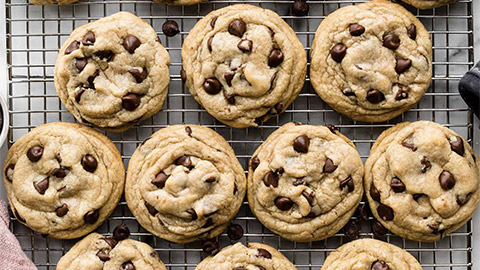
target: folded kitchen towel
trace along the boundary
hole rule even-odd
[[[0,200],[0,266],[0,270],[33,270],[37,269],[34,265],[22,250],[18,241],[9,229],[9,225],[10,221],[9,214],[5,202]]]

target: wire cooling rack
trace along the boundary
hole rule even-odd
[[[236,3],[248,3],[275,10],[296,31],[308,54],[316,29],[323,18],[340,7],[359,3],[364,1],[330,0],[308,1],[311,10],[308,17],[293,17],[290,10],[293,1],[234,1],[217,0],[186,7],[171,7],[146,0],[130,1],[106,0],[91,0],[65,6],[31,6],[24,0],[6,0],[6,16],[8,84],[8,98],[10,114],[9,145],[36,126],[48,122],[61,121],[74,122],[74,118],[62,105],[54,89],[53,72],[57,51],[75,27],[122,10],[133,12],[153,25],[172,58],[170,70],[171,78],[169,93],[161,112],[122,134],[107,133],[121,151],[125,166],[136,147],[153,132],[167,125],[183,123],[204,125],[213,128],[227,139],[234,149],[241,164],[245,169],[251,155],[266,137],[281,125],[291,121],[298,121],[317,125],[332,124],[356,143],[363,160],[367,157],[371,146],[382,131],[400,121],[432,120],[452,128],[470,141],[473,136],[473,116],[456,91],[459,78],[473,65],[473,37],[472,0],[463,0],[446,7],[422,11],[406,7],[423,22],[431,34],[434,49],[433,60],[434,72],[432,86],[420,104],[390,122],[378,124],[371,124],[355,122],[336,113],[316,95],[308,79],[301,94],[285,113],[263,124],[258,128],[232,129],[215,120],[195,102],[187,90],[183,87],[179,74],[181,67],[181,45],[188,32],[198,20],[212,10]],[[326,240],[312,243],[295,243],[280,238],[263,227],[253,216],[245,202],[234,222],[242,225],[246,233],[241,241],[264,242],[279,249],[300,269],[319,269],[328,253],[350,240],[341,232]],[[472,224],[470,220],[463,228],[436,243],[419,243],[405,240],[387,233],[385,240],[409,251],[420,261],[424,269],[472,269]],[[169,269],[193,269],[204,256],[198,242],[185,245],[172,244],[153,236],[139,226],[123,199],[114,213],[97,231],[109,235],[118,224],[127,223],[134,237],[153,246]],[[20,241],[23,249],[40,269],[54,269],[58,260],[74,244],[76,240],[65,241],[42,237],[19,223],[12,217],[11,229]],[[174,37],[167,38],[161,31],[162,24],[168,18],[178,22],[181,32]],[[372,237],[370,225],[363,223],[361,237]],[[230,243],[226,235],[222,234],[218,239],[222,248]]]

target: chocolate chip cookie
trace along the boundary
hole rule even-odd
[[[419,101],[430,85],[432,74],[432,64],[431,59],[432,47],[428,32],[419,20],[408,11],[401,6],[384,0],[375,0],[357,5],[344,7],[332,13],[322,22],[318,28],[312,45],[310,79],[318,95],[334,109],[354,120],[370,122],[380,122],[389,120],[401,114]]]
[[[80,123],[90,123],[103,129],[118,132],[128,129],[136,123],[145,119],[158,112],[161,108],[168,91],[170,58],[165,48],[161,45],[154,29],[145,21],[128,12],[120,12],[110,16],[82,26],[75,29],[60,50],[55,67],[55,85],[60,98],[63,103]]]
[[[455,2],[458,0],[401,0],[404,2],[417,8],[422,9],[429,9],[438,7],[450,4]]]
[[[69,239],[81,237],[98,227],[112,212],[118,203],[124,188],[124,168],[121,156],[114,144],[105,136],[92,129],[78,124],[57,122],[38,126],[15,142],[8,152],[4,165],[4,183],[12,210],[18,220],[35,231],[53,238]]]
[[[335,129],[322,126],[301,125],[289,123],[272,133],[256,151],[250,161],[248,179],[248,199],[251,210],[264,226],[287,239],[294,241],[317,241],[331,236],[340,230],[350,219],[361,200],[363,193],[363,165],[359,155],[353,143]]]
[[[176,6],[191,5],[199,3],[204,1],[206,0],[153,0],[158,3],[162,3],[164,4]]]
[[[211,129],[195,125],[174,125],[157,131],[140,146],[136,150],[129,163],[125,192],[128,206],[141,225],[150,232],[166,240],[177,243],[185,243],[206,238],[212,238],[223,232],[242,204],[246,189],[246,181],[244,172],[231,147],[222,137]]]
[[[321,269],[322,270],[341,270],[354,269],[359,270],[361,269],[370,270],[423,270],[416,258],[406,251],[400,248],[388,243],[373,239],[359,239],[341,246],[337,250],[330,253]]]
[[[403,123],[387,130],[381,134],[371,150],[370,156],[366,162],[365,183],[365,188],[370,206],[375,217],[389,230],[402,237],[418,241],[435,241],[458,229],[470,219],[474,212],[479,200],[480,164],[477,156],[467,141],[453,131],[436,123],[427,121],[420,121],[411,123]]]
[[[89,235],[74,245],[60,260],[57,265],[57,270],[109,269],[132,270],[166,270],[165,266],[159,258],[155,250],[145,243],[130,239],[127,239],[128,235],[116,235],[114,230],[114,237],[108,237],[95,233]]]
[[[239,270],[254,269],[285,270],[295,270],[297,269],[284,255],[274,248],[264,244],[256,243],[249,243],[247,247],[240,243],[236,243],[235,245],[229,246],[223,249],[217,254],[214,256],[210,256],[204,259],[194,270],[232,269]]]
[[[239,4],[216,10],[210,13],[197,23],[186,38],[182,50],[182,60],[183,68],[181,76],[193,97],[216,119],[232,127],[240,128],[257,126],[259,122],[264,121],[283,112],[297,97],[304,84],[307,64],[305,50],[295,33],[285,21],[278,16],[275,12],[250,5]]]

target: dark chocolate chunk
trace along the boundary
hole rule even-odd
[[[271,186],[275,188],[278,187],[278,177],[275,172],[270,171],[263,177],[263,181],[265,185],[265,186],[269,187]]]
[[[136,37],[132,35],[128,35],[124,40],[123,45],[126,50],[131,54],[135,53],[134,52],[141,44],[140,40]]]
[[[410,59],[398,58],[396,60],[396,64],[395,69],[398,74],[401,74],[408,70],[411,66],[412,65],[412,61]]]
[[[130,235],[130,231],[126,225],[124,224],[120,224],[114,229],[113,234],[113,238],[117,241],[121,241],[128,238]]]
[[[158,212],[152,205],[145,201],[145,206],[150,215],[155,216]]]
[[[458,155],[463,156],[465,152],[463,140],[460,136],[456,136],[455,141],[450,141],[451,150],[458,154]]]
[[[359,222],[351,220],[352,221],[349,221],[343,229],[345,236],[346,236],[350,239],[357,239],[359,236],[361,232],[361,227]]]
[[[105,51],[98,51],[93,54],[103,60],[107,61],[107,62],[112,60],[114,56],[114,53],[112,51],[108,50],[103,50]]]
[[[82,167],[87,171],[93,173],[97,168],[98,164],[96,159],[93,155],[89,154],[87,154],[82,158],[81,163]]]
[[[39,161],[41,158],[43,154],[43,147],[41,146],[34,146],[30,148],[29,149],[27,152],[27,157],[28,157],[30,161],[35,162]]]
[[[98,251],[96,255],[102,262],[106,262],[106,261],[110,260],[110,258],[106,251],[101,250],[99,251]]]
[[[75,66],[78,71],[78,72],[82,72],[85,67],[86,66],[88,62],[86,58],[76,58],[75,61]]]
[[[392,50],[396,50],[400,45],[400,41],[401,43],[399,36],[393,33],[388,33],[390,34],[386,34],[383,38],[383,46]]]
[[[370,188],[369,193],[371,197],[374,201],[380,202],[381,197],[380,195],[380,191],[372,184]]]
[[[120,270],[134,270],[136,269],[132,262],[130,261],[128,262],[123,263],[120,267]]]
[[[217,94],[221,91],[222,87],[221,84],[218,79],[214,78],[210,78],[206,79],[203,85],[205,91],[209,94],[213,95]]]
[[[371,228],[372,228],[372,233],[373,231],[374,236],[380,239],[383,239],[387,233],[387,231],[383,225],[378,221],[377,220],[373,220]]]
[[[208,239],[210,240],[206,240],[202,241],[201,246],[202,250],[206,253],[210,255],[212,255],[212,251],[218,250],[219,249],[219,245],[218,242],[212,239]]]
[[[276,67],[280,65],[283,62],[284,58],[283,52],[279,49],[275,49],[273,50],[272,50],[268,58],[268,65],[271,67]]]
[[[96,40],[95,34],[91,31],[87,32],[85,36],[84,36],[82,40],[82,44],[86,46],[90,46],[94,44]]]
[[[233,21],[229,24],[228,31],[231,34],[240,37],[242,37],[246,30],[246,25],[244,21],[238,19]]]
[[[450,172],[443,170],[439,177],[440,186],[441,186],[443,190],[449,190],[453,188],[455,186],[456,182],[456,181],[453,175]]]
[[[139,106],[141,101],[140,97],[136,94],[132,93],[130,93],[122,97],[122,106],[125,110],[129,111],[133,111]]]
[[[421,173],[424,173],[428,171],[432,166],[430,162],[427,158],[428,157],[423,157],[421,161],[421,163],[423,166],[421,171],[423,172]]]
[[[308,148],[310,143],[310,139],[305,135],[301,135],[296,138],[293,143],[294,150],[300,153],[306,153],[308,152]]]
[[[39,194],[44,195],[49,186],[49,179],[48,177],[41,180],[34,182],[34,187],[37,191]]]
[[[399,90],[396,95],[395,98],[395,100],[399,101],[400,100],[407,99],[408,97],[408,93],[402,90]]]
[[[258,248],[258,252],[257,257],[261,257],[269,259],[273,258],[272,257],[271,253],[265,249],[260,248],[259,250]]]
[[[69,55],[70,54],[74,51],[78,49],[79,49],[79,42],[77,41],[73,41],[65,50],[65,55]]]
[[[233,72],[228,72],[230,73],[226,73],[224,76],[224,78],[228,86],[231,87],[232,85],[232,80],[234,79],[235,73]]]
[[[386,205],[382,204],[380,204],[377,209],[377,213],[380,217],[381,218],[386,221],[390,221],[394,219],[394,212],[392,208]]]
[[[373,262],[371,267],[372,269],[373,270],[388,270],[391,268],[383,261],[378,260],[374,262]]]
[[[253,46],[253,42],[250,40],[246,39],[242,39],[238,42],[237,47],[238,49],[245,53],[253,51],[252,50]]]
[[[244,231],[241,225],[232,223],[232,224],[229,225],[227,229],[227,233],[228,237],[232,240],[237,240],[241,239],[244,233]]]
[[[281,210],[286,211],[292,208],[294,203],[293,202],[290,198],[279,196],[281,197],[277,197],[274,201],[275,205]]]
[[[470,199],[472,195],[472,193],[469,193],[465,195],[457,195],[456,197],[456,201],[458,205],[462,206],[466,204]]]
[[[341,181],[340,185],[340,189],[342,189],[342,190],[346,187],[348,187],[348,192],[353,192],[354,190],[354,182],[351,176],[348,176],[345,180]]]
[[[130,69],[129,72],[135,79],[137,83],[141,83],[147,78],[148,74],[148,73],[146,69],[147,68],[143,68],[142,72],[141,73],[139,69]]]
[[[258,166],[260,163],[260,161],[258,157],[256,156],[255,156],[251,158],[250,162],[252,170],[253,171],[255,171]]]
[[[384,94],[380,91],[375,89],[372,89],[367,92],[367,96],[366,98],[369,102],[373,104],[377,104],[385,100],[385,98]]]
[[[92,211],[88,211],[84,216],[84,222],[88,224],[92,224],[96,223],[99,217],[99,210],[90,210]]]
[[[309,10],[309,6],[306,2],[306,0],[295,0],[292,6],[292,14],[295,16],[304,16],[308,14]]]
[[[417,30],[415,24],[412,23],[407,29],[407,34],[412,40],[416,40],[417,34]]]
[[[396,177],[392,178],[390,186],[394,192],[399,193],[404,192],[406,189],[406,187],[402,180]]]
[[[349,25],[349,31],[352,36],[359,36],[361,35],[365,32],[365,28],[361,25],[356,23]]]
[[[191,220],[193,221],[197,220],[198,216],[195,210],[193,209],[188,209],[186,212],[191,215]]]
[[[179,27],[176,21],[172,20],[168,20],[164,22],[162,26],[162,32],[168,37],[172,37],[176,35],[180,32]]]
[[[161,189],[164,188],[166,182],[168,178],[168,176],[162,171],[158,173],[152,181],[153,182],[150,182],[156,186]]]
[[[66,215],[68,213],[69,209],[67,204],[65,203],[61,206],[56,208],[55,212],[58,217],[62,217]]]
[[[331,56],[333,60],[339,63],[342,61],[346,54],[347,48],[344,44],[338,43],[340,44],[336,44],[330,51]]]
[[[63,179],[64,178],[65,178],[69,170],[67,168],[63,167],[59,168],[54,169],[52,173],[55,177]]]
[[[336,170],[338,166],[334,164],[334,162],[329,158],[327,158],[323,167],[323,173],[331,173],[335,171]]]
[[[189,156],[184,155],[184,156],[179,157],[175,162],[175,165],[182,166],[186,167],[190,169],[192,168],[192,164],[191,160]]]

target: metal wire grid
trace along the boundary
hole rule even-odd
[[[145,0],[134,1],[102,0],[92,0],[66,6],[31,6],[24,0],[6,0],[6,9],[8,84],[8,97],[10,117],[9,145],[36,126],[47,122],[62,121],[74,122],[74,118],[61,104],[54,89],[53,72],[57,51],[73,29],[81,25],[121,10],[130,11],[147,20],[156,30],[172,58],[170,88],[163,110],[152,118],[121,134],[107,133],[121,151],[125,166],[136,147],[153,132],[167,125],[182,123],[199,124],[213,128],[228,140],[244,168],[253,152],[270,133],[283,124],[292,121],[299,121],[312,124],[335,124],[341,131],[355,142],[363,160],[368,156],[369,150],[375,139],[383,130],[401,121],[432,120],[450,127],[471,141],[473,134],[472,114],[461,99],[457,91],[457,85],[460,78],[473,64],[473,37],[472,0],[461,0],[457,3],[446,7],[422,11],[406,7],[423,22],[431,34],[434,50],[433,61],[434,73],[432,86],[419,105],[388,123],[375,124],[359,123],[337,114],[317,96],[311,86],[308,78],[301,94],[284,114],[263,124],[258,128],[232,129],[216,121],[197,104],[183,86],[179,74],[181,63],[180,50],[184,39],[197,20],[212,10],[236,3],[249,3],[274,10],[291,25],[306,48],[308,54],[317,26],[324,17],[340,7],[363,2],[342,0],[308,1],[311,11],[307,17],[292,17],[290,10],[292,1],[236,1],[216,0],[187,7],[172,7]],[[327,240],[311,243],[295,243],[280,238],[263,227],[253,216],[245,202],[234,222],[243,225],[245,234],[241,241],[263,242],[278,248],[300,269],[319,269],[328,253],[349,240],[340,232]],[[470,220],[462,229],[435,243],[416,243],[387,233],[385,240],[406,249],[419,259],[424,269],[472,269],[472,224]],[[128,225],[134,238],[152,245],[169,269],[193,269],[203,257],[199,243],[180,245],[169,243],[152,235],[139,226],[123,199],[114,213],[97,231],[106,234],[111,234],[114,227],[122,222]],[[32,259],[39,269],[54,269],[58,260],[76,241],[45,238],[18,223],[12,215],[11,229],[20,241],[23,249]],[[176,37],[166,38],[161,31],[161,25],[167,19],[178,21],[181,31]],[[370,226],[363,222],[361,237],[372,237]],[[224,233],[218,239],[222,247],[231,243]]]

